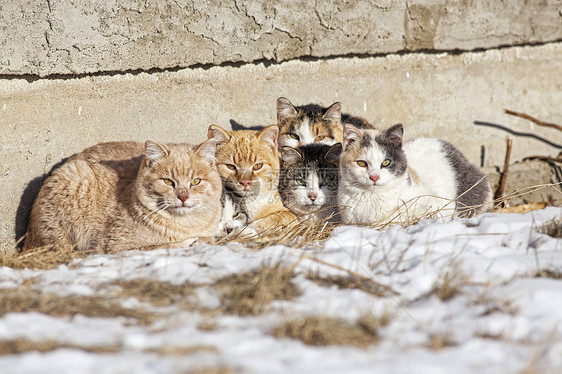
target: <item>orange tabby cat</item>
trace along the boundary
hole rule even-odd
[[[213,124],[209,128],[209,137],[219,139],[216,154],[217,166],[222,179],[225,192],[243,199],[248,215],[250,226],[258,232],[293,222],[296,217],[283,206],[278,192],[279,170],[279,158],[277,148],[277,141],[279,130],[277,126],[270,126],[260,131],[245,130],[235,131],[227,131]]]
[[[189,245],[199,237],[207,239],[213,237],[221,217],[221,181],[215,163],[216,139],[210,139],[197,146],[186,144],[174,144],[162,145],[148,140],[145,144],[134,142],[118,142],[98,144],[71,158],[52,173],[43,185],[33,206],[23,250],[40,246],[70,246],[80,250],[97,249],[109,252],[166,245]]]

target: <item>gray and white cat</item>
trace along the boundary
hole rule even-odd
[[[340,160],[340,179],[338,193],[338,202],[342,208],[341,216],[344,222],[351,223],[403,222],[432,213],[438,216],[471,216],[487,209],[492,199],[491,188],[485,176],[473,165],[452,145],[442,140],[429,138],[419,138],[403,144],[403,126],[398,124],[383,132],[376,130],[361,130],[351,125],[345,125],[343,133],[343,150]]]
[[[318,218],[328,218],[336,213],[339,160],[342,148],[340,143],[331,146],[323,144],[311,144],[296,148],[284,146],[281,150],[281,172],[279,186],[279,191],[284,205],[293,213],[298,216],[313,214]]]

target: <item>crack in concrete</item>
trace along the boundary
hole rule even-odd
[[[452,55],[459,55],[471,53],[479,53],[492,50],[501,50],[519,47],[530,47],[562,43],[562,38],[546,42],[528,42],[516,44],[505,45],[501,45],[491,48],[478,48],[462,50],[460,49],[424,49],[412,50],[404,49],[394,52],[363,54],[358,53],[336,54],[321,56],[304,55],[299,57],[280,61],[272,59],[256,59],[249,61],[231,61],[218,64],[209,63],[205,64],[179,64],[164,68],[137,69],[115,70],[109,70],[86,73],[66,74],[51,74],[43,76],[35,74],[0,74],[0,80],[22,79],[31,82],[43,79],[64,80],[77,79],[87,77],[126,75],[136,75],[144,73],[150,74],[155,73],[175,72],[185,69],[193,69],[200,68],[206,70],[217,67],[240,67],[246,65],[276,65],[292,61],[304,61],[304,62],[333,60],[343,58],[382,58],[390,56],[402,56],[416,54],[437,54],[448,53]],[[284,30],[276,30],[281,32]]]

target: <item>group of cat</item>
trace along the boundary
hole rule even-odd
[[[403,144],[403,127],[400,123],[385,130],[376,129],[363,119],[341,113],[341,104],[337,102],[326,108],[314,104],[296,107],[285,97],[277,100],[277,123],[260,130],[228,131],[212,124],[208,130],[208,139],[199,145],[122,142],[100,143],[70,158],[46,179],[34,203],[24,243],[24,250],[41,246],[70,246],[79,250],[96,249],[111,252],[139,248],[189,245],[198,240],[211,242],[216,238],[242,234],[253,235],[305,222],[309,219],[356,223],[397,222],[431,213],[441,216],[470,216],[486,210],[492,198],[490,186],[484,175],[450,144],[439,139],[419,138]]]

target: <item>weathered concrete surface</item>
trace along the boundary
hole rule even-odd
[[[73,75],[109,71],[132,71],[267,60],[279,62],[297,58],[337,56],[356,54],[376,55],[408,50],[469,50],[528,43],[540,43],[562,40],[562,3],[558,0],[463,1],[437,0],[360,0],[342,1],[244,0],[230,1],[194,0],[41,0],[2,1],[0,8],[0,75],[28,74],[42,76],[65,74]]]
[[[562,143],[562,135],[554,129],[540,128],[527,121],[503,114],[503,107],[526,112],[546,121],[562,124],[562,58],[562,43],[531,47],[518,47],[456,55],[442,54],[416,54],[371,58],[343,58],[312,62],[293,61],[269,66],[248,64],[240,67],[223,67],[187,69],[172,72],[146,73],[88,77],[72,79],[0,80],[0,186],[3,197],[0,202],[0,241],[5,249],[13,245],[16,231],[22,233],[30,204],[38,187],[36,178],[47,172],[62,159],[96,143],[104,141],[152,139],[163,142],[199,142],[205,139],[208,124],[216,124],[229,128],[234,122],[249,126],[275,124],[275,99],[284,95],[296,104],[316,103],[327,105],[341,100],[344,111],[365,117],[381,128],[400,122],[405,125],[406,138],[420,136],[441,137],[456,145],[476,164],[480,163],[482,144],[485,148],[485,166],[503,165],[506,133],[496,129],[473,126],[474,119],[498,123],[523,132],[534,132],[557,143]],[[513,141],[512,162],[534,154],[556,155],[558,150],[533,139],[516,137]]]
[[[546,202],[556,206],[562,207],[562,188],[560,170],[558,173],[554,170],[555,164],[544,161],[536,160],[526,160],[511,164],[510,163],[506,177],[504,198],[509,206],[516,206],[521,204]],[[486,168],[484,171],[487,175],[491,185],[495,192],[499,186],[500,174],[497,168]]]

